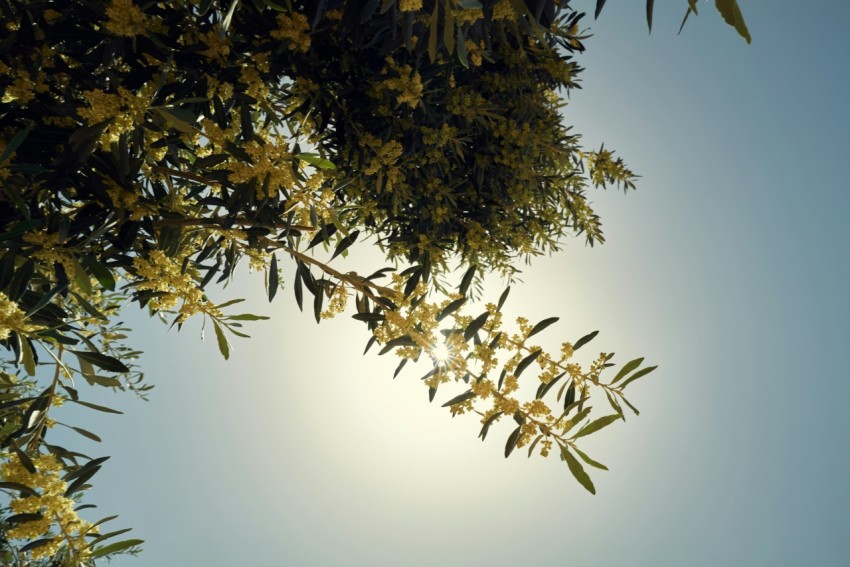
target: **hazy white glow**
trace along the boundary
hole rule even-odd
[[[434,347],[431,351],[430,354],[434,361],[438,364],[443,365],[447,364],[451,356],[451,354],[449,349],[445,342],[437,342]]]

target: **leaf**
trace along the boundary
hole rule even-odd
[[[16,224],[7,232],[0,235],[0,241],[16,238],[29,231],[40,224],[40,221],[34,220],[23,220]],[[11,258],[14,259],[15,255],[11,253]],[[0,160],[1,164],[3,160]]]
[[[751,38],[742,14],[738,5],[737,0],[715,0],[716,7],[722,16],[726,23],[735,28],[739,35],[745,39],[748,45],[751,43]]]
[[[70,428],[82,435],[88,438],[97,442],[102,442],[101,438],[95,434],[87,430],[78,427],[70,426]]]
[[[295,278],[294,287],[293,285],[296,301],[300,311],[303,311],[303,291],[302,276],[300,271],[296,271]]]
[[[169,126],[180,132],[191,135],[198,133],[198,129],[192,126],[192,125],[178,117],[174,112],[161,108],[155,108],[154,110],[162,117]]]
[[[438,322],[444,319],[444,318],[458,310],[467,300],[466,296],[452,301],[441,311],[437,317]]]
[[[501,411],[494,414],[488,418],[483,424],[481,432],[479,433],[479,437],[483,440],[485,439],[488,432],[489,428],[495,420],[499,418],[503,413]]]
[[[89,542],[89,546],[92,546],[102,542],[113,537],[126,533],[132,530],[132,528],[126,528],[107,533],[99,536]]]
[[[0,489],[13,490],[17,491],[23,494],[30,496],[41,496],[37,491],[25,485],[19,483],[13,482],[0,482]]]
[[[474,265],[472,265],[463,276],[461,283],[458,289],[461,295],[466,295],[467,292],[473,280],[477,267]]]
[[[22,523],[40,520],[44,518],[41,513],[20,513],[7,517],[4,521],[7,523]]]
[[[533,441],[529,447],[528,452],[528,458],[530,458],[532,454],[534,449],[539,441],[542,439],[543,435],[539,434]]]
[[[489,312],[484,312],[469,324],[466,328],[464,332],[464,339],[468,341],[477,333],[486,322],[490,314]]]
[[[585,425],[573,438],[577,439],[595,432],[622,418],[621,414],[613,414],[601,417]]]
[[[545,319],[536,324],[527,336],[529,338],[534,335],[542,331],[559,320],[559,317],[551,317],[546,319]]]
[[[654,0],[647,0],[646,7],[646,15],[649,32],[651,33],[652,26],[653,14]]]
[[[507,440],[505,448],[505,458],[508,458],[511,453],[515,447],[519,439],[521,431],[521,426],[518,426],[510,435]]]
[[[592,459],[587,455],[576,447],[574,445],[572,448],[579,456],[583,460],[589,465],[602,470],[609,470],[608,467]]]
[[[547,383],[541,383],[539,387],[536,394],[536,399],[542,399],[549,390],[562,378],[566,375],[566,372],[562,372],[562,373],[555,377]]]
[[[359,230],[355,230],[340,240],[331,258],[331,260],[333,259],[343,252],[355,242],[360,232]]]
[[[230,351],[230,346],[228,341],[219,323],[213,318],[213,325],[216,337],[219,350],[225,360],[229,359]]]
[[[354,319],[367,322],[379,322],[385,320],[385,315],[381,313],[360,313],[352,315]]]
[[[131,372],[129,368],[116,358],[99,353],[88,351],[81,351],[69,350],[79,358],[87,361],[95,366],[107,371],[119,373]]]
[[[542,352],[542,349],[537,349],[532,353],[528,355],[519,362],[515,371],[514,370],[514,375],[518,378],[523,371],[539,357]]]
[[[102,287],[110,291],[114,291],[116,284],[114,277],[110,269],[109,269],[92,256],[85,256],[81,258],[83,264],[95,278]]]
[[[623,366],[623,367],[617,374],[610,383],[612,385],[634,370],[640,366],[644,359],[643,357],[632,360]]]
[[[94,548],[89,557],[92,558],[98,558],[136,546],[141,545],[145,541],[140,539],[132,539],[114,543],[103,547]]]
[[[599,331],[597,330],[586,335],[580,338],[573,346],[573,351],[577,350],[592,340],[598,335]]]
[[[28,337],[20,337],[21,357],[21,361],[25,370],[29,376],[35,376],[36,372],[36,365],[33,352],[32,351]]]
[[[63,480],[67,482],[86,474],[87,474],[90,469],[98,468],[111,457],[101,457],[90,461],[73,471],[69,472],[64,475]]]
[[[116,410],[103,406],[80,400],[70,400],[73,402],[95,410],[107,413],[123,414],[123,412]]]
[[[228,321],[252,321],[267,320],[270,318],[267,316],[263,316],[251,314],[246,313],[227,317]]]
[[[501,295],[498,301],[497,307],[497,311],[501,310],[510,292],[511,288],[512,287],[508,286],[506,288]]]
[[[447,402],[440,407],[449,407],[468,400],[473,398],[477,395],[471,390],[469,390],[457,396],[456,396]]]
[[[627,385],[635,380],[644,376],[655,370],[659,366],[655,365],[655,366],[648,367],[640,370],[625,380],[619,387],[620,389],[624,389]]]
[[[277,258],[276,254],[272,254],[272,258],[270,263],[268,275],[268,297],[270,302],[273,300],[279,288],[279,278]],[[299,305],[300,307],[300,300]]]
[[[595,494],[595,488],[590,478],[585,471],[581,464],[569,451],[566,446],[561,445],[561,453],[567,463],[569,469],[578,482],[592,494]]]
[[[606,0],[597,0],[596,5],[594,16],[595,19],[599,19],[598,18],[606,2]]]
[[[25,552],[33,550],[48,544],[57,538],[42,538],[37,540],[36,540],[29,543],[20,548],[20,552]]]
[[[439,19],[439,8],[440,2],[434,2],[434,6],[429,25],[428,53],[431,63],[435,63],[437,56],[438,35]]]
[[[294,157],[318,168],[324,170],[337,169],[334,163],[321,157],[315,153],[301,153]]]
[[[379,353],[379,355],[385,354],[394,348],[401,346],[417,346],[414,340],[408,335],[403,335],[405,336],[395,338],[388,341]]]
[[[25,129],[16,133],[9,141],[3,152],[0,155],[0,164],[10,157],[13,152],[21,145],[33,128],[35,124],[31,122]]]

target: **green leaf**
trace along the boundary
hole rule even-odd
[[[537,391],[536,395],[536,399],[542,399],[555,384],[562,378],[566,375],[566,372],[562,372],[562,373],[555,377],[547,383],[541,383]]]
[[[71,429],[84,436],[88,438],[97,442],[101,442],[103,440],[99,436],[87,430],[78,427],[70,426]]]
[[[471,390],[467,391],[453,398],[447,402],[442,405],[442,407],[449,407],[456,404],[461,403],[473,398],[477,395]]]
[[[272,258],[270,264],[268,276],[268,293],[269,301],[272,301],[279,287],[279,278],[277,258],[276,254],[272,254]]]
[[[111,457],[101,457],[90,461],[73,471],[66,473],[63,478],[66,482],[85,475],[88,475],[87,478],[91,477],[88,473],[93,469],[99,469],[102,464]]]
[[[360,321],[371,322],[377,322],[384,321],[386,317],[381,313],[359,313],[352,315],[352,319],[353,318]]]
[[[649,31],[651,34],[653,16],[654,0],[647,0],[646,7],[646,17]]]
[[[48,544],[57,538],[40,538],[42,539],[35,540],[27,544],[20,548],[20,552],[25,552],[33,550]]]
[[[572,448],[586,464],[602,470],[609,470],[608,467],[592,459],[587,455],[576,447],[574,445]]]
[[[468,341],[477,333],[486,322],[490,314],[489,312],[484,312],[478,317],[470,323],[467,327],[464,332],[464,339]]]
[[[715,0],[716,7],[722,16],[726,23],[735,28],[739,35],[745,39],[748,45],[751,43],[751,38],[738,4],[736,0]]]
[[[529,447],[528,452],[528,458],[530,458],[532,454],[534,449],[543,436],[542,434],[539,434],[533,441]]]
[[[574,344],[573,349],[574,351],[577,350],[592,340],[598,335],[599,331],[597,330],[586,335],[582,337]]]
[[[458,290],[461,295],[466,295],[467,292],[473,280],[477,267],[476,265],[472,265],[467,271],[464,275],[460,284]]]
[[[497,307],[497,311],[501,310],[510,292],[511,288],[512,287],[508,286],[506,288],[501,295],[498,301]]]
[[[593,433],[601,429],[622,418],[621,414],[612,414],[610,415],[601,417],[585,425],[574,437],[576,439]]]
[[[507,440],[505,451],[505,458],[508,458],[511,453],[515,447],[519,439],[521,431],[521,426],[518,426],[510,435]]]
[[[610,383],[612,385],[634,370],[640,366],[644,359],[643,357],[632,360],[623,366],[623,367],[617,374]]]
[[[566,461],[569,469],[578,482],[592,494],[596,493],[595,488],[590,478],[585,471],[581,464],[569,451],[566,446],[561,445],[561,454]]]
[[[437,56],[438,35],[439,19],[439,10],[440,2],[434,2],[434,6],[429,25],[428,53],[431,63],[435,63]]]
[[[359,234],[360,230],[354,230],[349,234],[341,239],[337,245],[335,250],[331,258],[331,260],[333,259],[343,252],[355,242]]]
[[[230,351],[230,346],[228,341],[225,335],[223,330],[220,325],[217,321],[213,319],[213,325],[217,341],[218,347],[221,353],[225,360],[229,359]]]
[[[110,372],[123,373],[130,372],[129,368],[116,358],[99,353],[87,351],[81,351],[69,350],[81,360],[85,360],[97,367]]]
[[[114,409],[84,401],[80,400],[70,400],[73,402],[95,410],[107,413],[122,414],[124,413]]]
[[[154,108],[153,110],[159,114],[165,121],[168,125],[180,132],[191,135],[198,133],[198,129],[180,118],[172,111],[161,108]]]
[[[644,376],[655,370],[659,366],[655,365],[656,366],[647,367],[640,370],[625,380],[619,387],[620,389],[624,389],[627,385],[635,380]]]
[[[13,152],[20,146],[34,127],[34,123],[32,123],[23,130],[16,133],[11,139],[2,153],[0,153],[0,164],[10,157]]]
[[[116,283],[111,270],[105,266],[92,256],[85,256],[81,258],[83,264],[101,285],[105,290],[114,291]]]
[[[38,513],[20,513],[7,517],[4,521],[7,523],[24,523],[43,519],[42,514]]]
[[[559,317],[551,317],[541,321],[535,325],[528,335],[529,338],[534,335],[542,331],[549,326],[553,324],[559,320]]]
[[[298,159],[323,170],[335,169],[336,167],[334,163],[326,159],[322,158],[317,153],[302,153],[295,156]]]
[[[112,532],[106,533],[97,537],[90,542],[89,545],[93,546],[113,537],[126,533],[132,530],[132,528],[126,528],[118,530]]]
[[[483,424],[481,432],[479,433],[479,437],[483,440],[485,439],[488,432],[489,428],[495,420],[499,418],[503,413],[501,411],[494,414],[487,419]]]
[[[444,319],[444,318],[458,310],[467,300],[466,296],[452,301],[441,311],[437,317],[438,322]]]
[[[34,220],[23,220],[16,224],[7,232],[0,235],[0,241],[16,238],[29,231],[40,224],[40,221]],[[11,258],[15,258],[13,254]],[[0,163],[2,163],[1,159]]]
[[[13,490],[17,491],[23,494],[36,497],[41,496],[37,491],[25,485],[19,483],[13,482],[0,482],[0,489]]]
[[[118,542],[102,547],[95,548],[90,555],[91,558],[97,558],[102,557],[140,545],[145,541],[140,539],[131,539],[119,542]]]
[[[267,316],[263,316],[251,314],[242,314],[230,316],[227,317],[227,320],[232,321],[252,321],[267,320],[270,318]]]
[[[519,377],[522,372],[539,357],[542,352],[542,349],[537,349],[532,353],[528,355],[520,361],[514,373],[515,377]]]
[[[408,335],[403,335],[405,336],[395,338],[388,341],[379,353],[379,355],[385,354],[394,348],[402,346],[417,346],[416,342]]]
[[[29,341],[26,337],[20,337],[21,356],[21,360],[25,370],[29,376],[35,376],[36,372],[36,365],[34,357]]]

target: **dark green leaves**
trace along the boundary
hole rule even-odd
[[[641,358],[635,359],[625,364],[622,368],[612,380],[610,383],[613,385],[625,376],[640,366],[644,359],[642,356]]]
[[[85,351],[79,351],[71,350],[72,353],[82,360],[84,360],[100,368],[111,372],[122,373],[130,372],[129,368],[116,358],[95,352]]]
[[[481,329],[486,322],[490,314],[489,312],[484,312],[471,322],[464,331],[464,339],[468,341]]]
[[[573,350],[577,350],[588,343],[592,340],[598,335],[599,331],[597,330],[586,335],[582,337],[573,345]]]
[[[621,414],[614,414],[602,417],[601,417],[585,425],[574,437],[576,439],[593,433],[622,418]]]
[[[272,254],[272,258],[269,266],[268,277],[268,297],[270,302],[273,300],[279,288],[279,276],[277,258],[276,254]],[[299,300],[299,306],[302,304]]]
[[[590,478],[587,474],[579,461],[573,456],[565,445],[561,445],[561,454],[564,460],[566,460],[569,470],[580,484],[592,494],[595,494],[595,488]]]
[[[528,335],[529,338],[534,335],[542,331],[559,320],[559,317],[551,317],[541,321],[534,326]]]
[[[722,16],[726,23],[735,28],[739,35],[745,39],[749,45],[751,42],[751,37],[737,2],[737,0],[715,0],[716,7]]]
[[[629,384],[635,380],[644,376],[655,370],[657,367],[657,365],[642,369],[637,372],[625,380],[620,386],[621,389],[623,389]]]
[[[449,407],[461,403],[473,398],[477,395],[471,390],[469,390],[457,396],[456,396],[447,402],[442,405],[442,407]]]
[[[360,233],[360,230],[354,230],[349,234],[341,239],[337,245],[331,259],[336,257],[341,254],[353,244],[356,240]]]
[[[230,346],[228,341],[221,326],[217,321],[213,319],[213,324],[214,330],[216,337],[219,350],[226,361],[229,357],[230,351]]]
[[[498,412],[487,418],[484,422],[479,436],[483,441],[486,437],[490,426],[504,413],[502,412]]]
[[[542,351],[541,349],[538,349],[528,355],[519,362],[515,371],[514,372],[515,377],[519,377],[524,370],[531,364],[541,355]]]
[[[516,446],[520,436],[521,432],[521,426],[518,426],[510,435],[507,440],[505,448],[505,458],[509,457],[509,456]]]
[[[90,555],[91,558],[97,558],[138,546],[145,542],[144,540],[138,539],[127,540],[113,543],[107,546],[95,548]]]

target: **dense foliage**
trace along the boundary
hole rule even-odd
[[[474,413],[481,419],[483,439],[492,423],[506,417],[517,421],[504,455],[522,446],[546,456],[554,445],[575,478],[592,493],[595,489],[583,465],[605,469],[578,448],[575,441],[624,417],[624,387],[654,369],[636,358],[603,380],[613,356],[602,352],[583,368],[572,357],[596,332],[547,354],[529,339],[556,321],[555,316],[533,324],[520,317],[513,332],[503,326],[501,310],[508,292],[474,316],[463,311],[482,272],[513,276],[518,260],[555,250],[564,234],[584,234],[590,244],[603,240],[599,220],[585,197],[589,185],[633,187],[634,174],[610,150],[586,151],[562,120],[564,95],[577,84],[574,54],[583,50],[582,14],[565,1],[537,0],[232,1],[192,0],[136,3],[131,0],[0,1],[0,341],[7,353],[0,376],[0,487],[9,497],[0,526],[0,555],[8,564],[48,560],[65,565],[89,564],[99,557],[134,550],[141,540],[106,541],[126,530],[103,533],[99,523],[81,519],[79,500],[104,461],[49,442],[54,414],[64,402],[113,413],[84,399],[83,384],[132,391],[143,397],[150,388],[133,362],[137,356],[115,316],[131,301],[180,325],[194,314],[210,321],[225,359],[244,322],[262,318],[230,310],[237,300],[215,305],[204,289],[228,280],[245,256],[253,269],[264,271],[270,301],[282,285],[279,262],[294,263],[292,287],[299,307],[309,295],[316,320],[345,311],[348,299],[382,354],[393,351],[405,362],[430,355],[433,367],[423,378],[432,401],[443,383],[463,385],[445,404],[455,414]],[[391,265],[368,276],[334,269],[333,259],[360,242],[375,242]],[[518,379],[537,370],[535,396],[521,402]],[[593,393],[603,394],[612,413],[588,421]],[[69,425],[83,436],[99,441],[97,434]],[[457,267],[463,275],[457,287],[450,283]]]

